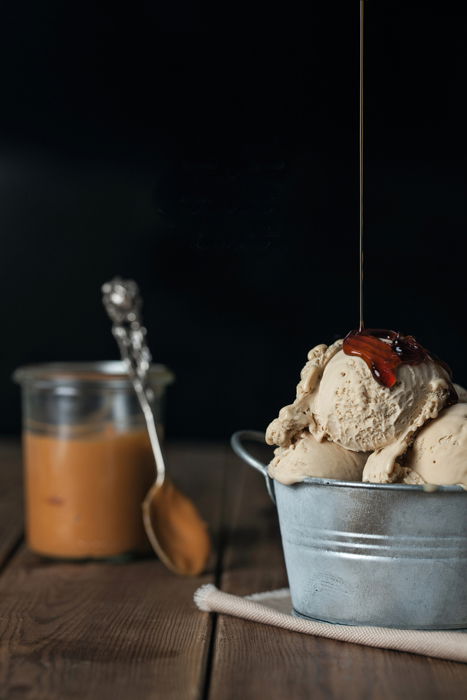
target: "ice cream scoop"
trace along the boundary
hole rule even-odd
[[[332,442],[325,440],[318,442],[308,431],[304,431],[297,440],[287,447],[277,447],[274,453],[274,458],[269,465],[268,472],[271,477],[284,484],[290,484],[299,482],[308,477],[320,477],[334,479],[342,481],[361,481],[363,468],[368,456],[366,453],[360,453],[347,450]]]
[[[459,484],[467,488],[467,403],[458,403],[442,411],[435,421],[430,422],[419,432],[406,456],[405,466],[420,477],[425,483],[442,485]]]
[[[325,437],[347,449],[366,452],[384,448],[407,433],[415,423],[434,417],[433,411],[442,407],[449,390],[449,378],[443,369],[432,362],[425,362],[415,366],[403,365],[398,368],[397,382],[391,389],[376,382],[367,366],[360,358],[349,356],[340,350],[326,366],[312,403],[312,408],[316,423],[313,432],[318,440]]]
[[[147,376],[151,361],[151,355],[145,339],[146,331],[141,322],[141,298],[135,281],[116,278],[102,287],[104,305],[113,323],[112,332],[117,341],[124,362],[145,418],[151,444],[154,453],[156,478],[142,505],[144,527],[149,540],[161,560],[169,568],[177,573],[188,575],[195,575],[201,573],[205,567],[211,550],[210,538],[205,524],[193,503],[170,482],[166,474],[165,464],[157,433],[154,415],[150,400],[150,389],[147,384]]]

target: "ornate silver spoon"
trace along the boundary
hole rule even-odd
[[[118,344],[120,352],[144,415],[155,461],[156,478],[142,505],[143,521],[149,541],[163,563],[172,570],[180,574],[193,575],[201,573],[205,567],[211,550],[211,544],[206,526],[194,504],[167,478],[164,460],[156,428],[155,416],[151,405],[152,391],[148,384],[148,374],[152,358],[146,342],[146,328],[142,325],[141,310],[142,302],[137,284],[133,281],[116,278],[102,285],[103,303],[112,323],[112,332]]]

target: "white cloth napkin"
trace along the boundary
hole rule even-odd
[[[467,663],[467,631],[454,631],[404,630],[380,627],[339,625],[299,618],[291,614],[292,606],[289,589],[283,589],[242,597],[222,592],[210,583],[197,589],[193,599],[200,610],[222,613],[307,634],[375,647],[391,649]]]

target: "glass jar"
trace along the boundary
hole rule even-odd
[[[13,375],[22,388],[23,422],[23,440],[27,542],[30,549],[41,555],[65,558],[105,558],[147,551],[149,547],[142,522],[141,504],[155,477],[154,461],[144,419],[132,386],[121,362],[45,364],[21,367]],[[164,428],[164,403],[166,386],[173,381],[173,374],[162,365],[151,365],[149,383],[153,393],[152,403],[157,420],[158,434],[162,436]]]

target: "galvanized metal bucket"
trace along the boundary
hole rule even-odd
[[[444,486],[430,492],[419,486],[395,484],[385,485],[311,478],[289,487],[269,478],[266,466],[247,451],[243,443],[249,440],[264,443],[264,434],[252,431],[239,431],[232,436],[231,443],[236,454],[264,475],[270,495],[277,506],[284,553],[294,611],[297,616],[350,625],[368,625],[415,629],[444,629],[467,628],[467,491],[458,486]]]

